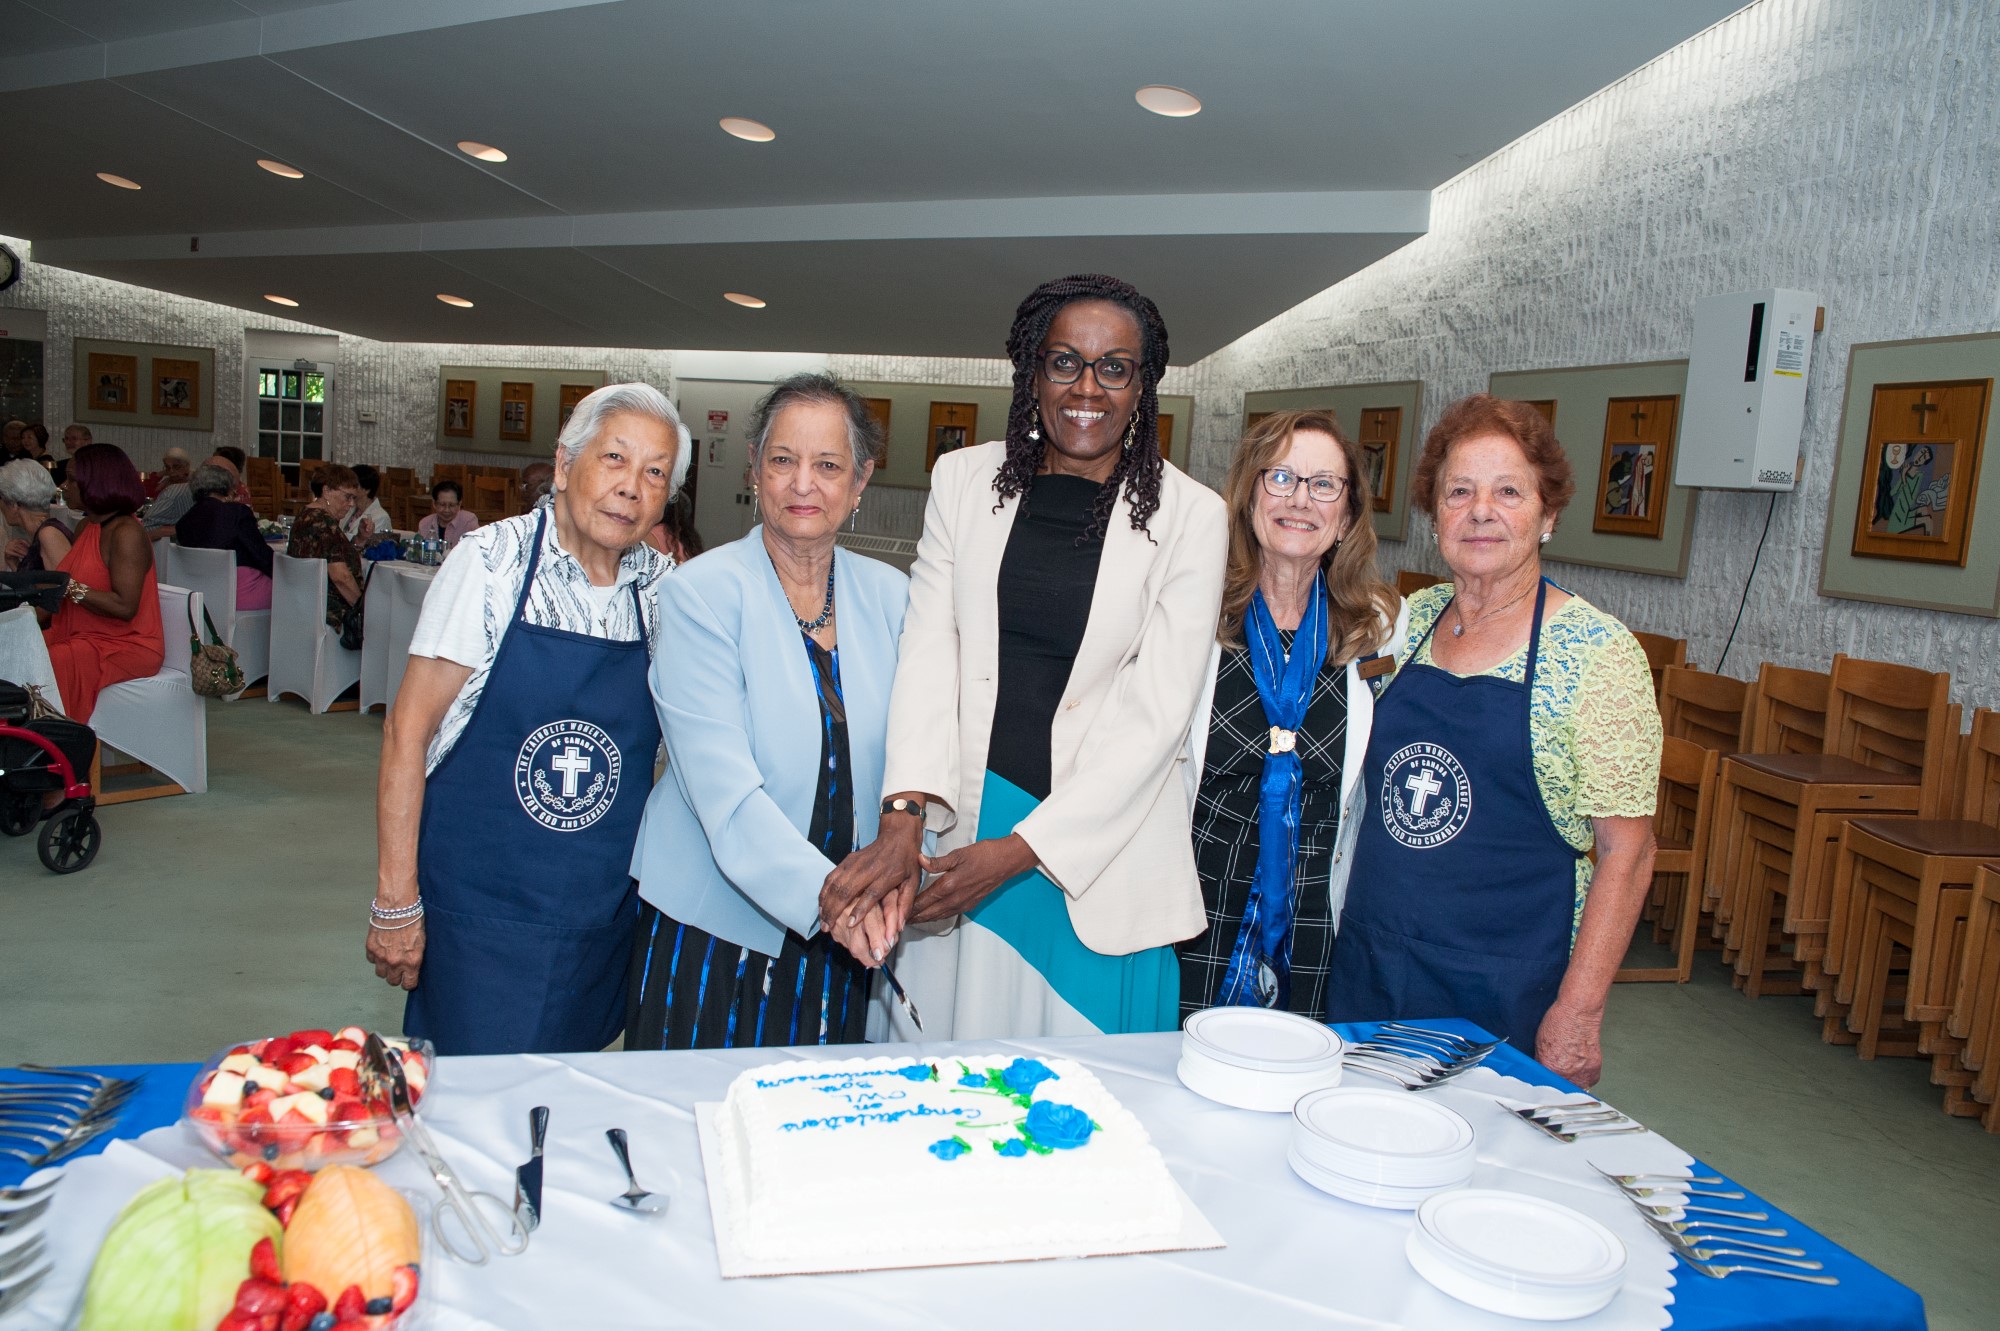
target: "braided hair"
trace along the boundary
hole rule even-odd
[[[1167,367],[1168,332],[1155,304],[1128,283],[1100,274],[1081,274],[1050,281],[1033,290],[1018,307],[1007,341],[1007,351],[1014,368],[1013,392],[1006,432],[1006,457],[995,479],[996,510],[1008,499],[1023,495],[1043,464],[1047,439],[1028,437],[1036,419],[1036,377],[1040,370],[1042,344],[1056,315],[1066,304],[1097,299],[1121,306],[1133,315],[1141,330],[1139,397],[1130,426],[1132,445],[1123,449],[1113,472],[1095,500],[1084,540],[1102,540],[1120,491],[1129,498],[1131,526],[1151,538],[1147,523],[1159,506],[1164,462],[1158,448],[1158,385]]]

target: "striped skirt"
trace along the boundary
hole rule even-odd
[[[870,974],[824,932],[808,942],[789,932],[777,957],[765,955],[670,918],[642,899],[631,959],[624,1047],[628,1050],[753,1047],[859,1043],[864,1040]]]

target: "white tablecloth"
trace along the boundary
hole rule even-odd
[[[438,1300],[430,1331],[524,1331],[528,1328],[789,1327],[936,1328],[1297,1327],[1519,1328],[1530,1324],[1482,1313],[1433,1290],[1412,1271],[1402,1251],[1411,1215],[1349,1204],[1308,1188],[1284,1163],[1290,1116],[1229,1109],[1194,1096],[1175,1079],[1178,1034],[900,1046],[878,1051],[941,1056],[962,1048],[1073,1058],[1091,1067],[1151,1131],[1179,1182],[1230,1245],[1222,1250],[1020,1264],[724,1281],[719,1277],[692,1107],[720,1097],[737,1071],[789,1054],[755,1050],[445,1059],[423,1114],[466,1183],[511,1199],[513,1168],[527,1156],[527,1110],[551,1105],[543,1221],[527,1253],[475,1269],[436,1255],[426,1272],[426,1295]],[[1427,1092],[1471,1118],[1480,1139],[1476,1186],[1503,1187],[1559,1200],[1608,1224],[1627,1242],[1632,1268],[1622,1297],[1597,1317],[1565,1324],[1586,1331],[1667,1326],[1671,1262],[1664,1247],[1585,1162],[1631,1170],[1684,1168],[1690,1157],[1652,1133],[1566,1147],[1511,1117],[1475,1086],[1551,1099],[1479,1069],[1459,1088]],[[175,1125],[72,1165],[49,1219],[59,1269],[12,1325],[57,1328],[76,1304],[92,1253],[118,1207],[145,1181],[177,1167],[216,1163]],[[615,1211],[605,1202],[625,1187],[603,1131],[626,1127],[640,1183],[674,1199],[668,1215],[652,1222]],[[405,1150],[380,1168],[390,1182],[435,1196],[415,1152]],[[861,1195],[853,1200],[856,1226],[893,1198]]]
[[[377,705],[392,706],[406,668],[417,617],[412,613],[404,597],[397,596],[397,579],[413,579],[427,587],[437,574],[438,567],[397,560],[373,564],[365,599],[360,705],[363,712]]]

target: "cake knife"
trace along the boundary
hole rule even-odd
[[[516,1169],[515,1208],[526,1228],[531,1231],[538,1227],[542,1200],[544,1146],[550,1115],[548,1106],[535,1106],[530,1113],[531,1139],[531,1159]]]
[[[884,960],[880,965],[884,976],[901,1006],[919,1033],[923,1033],[923,1024],[917,1009],[898,980],[888,962]]]

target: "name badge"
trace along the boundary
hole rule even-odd
[[[1364,659],[1357,663],[1358,677],[1363,680],[1371,680],[1391,674],[1396,670],[1396,663],[1392,656],[1375,656]]]

